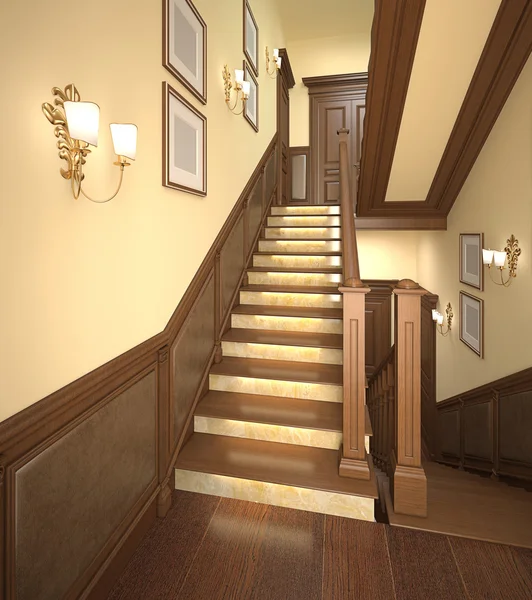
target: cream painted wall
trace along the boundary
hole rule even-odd
[[[4,93],[0,100],[0,113],[2,122],[0,224],[0,421],[33,403],[161,331],[166,324],[276,129],[275,100],[276,82],[266,76],[262,59],[264,46],[284,47],[282,25],[273,0],[250,0],[260,28],[260,131],[257,135],[243,118],[231,115],[225,106],[221,73],[224,62],[242,69],[242,0],[194,0],[208,27],[208,106],[202,107],[161,65],[161,1],[131,0],[127,3],[93,0],[69,5],[68,9],[51,11],[47,3],[1,2],[0,21],[4,25],[0,42],[0,69]],[[123,189],[116,199],[102,206],[71,198],[68,184],[61,176],[53,129],[41,112],[41,103],[52,100],[51,87],[75,83],[83,97],[101,105],[100,145],[88,160],[86,186],[89,194],[105,197],[114,186],[117,176],[107,122],[135,122],[139,128],[138,159],[126,173]],[[208,116],[208,197],[202,198],[161,187],[161,82],[165,79]]]
[[[437,335],[437,397],[438,401],[532,366],[532,112],[530,104],[532,93],[532,60],[529,59],[463,188],[448,218],[448,231],[425,233],[420,236],[418,263],[419,282],[426,288],[439,295],[441,313],[450,300],[454,310],[455,318],[451,335],[444,338]],[[486,247],[502,249],[512,232],[518,239],[522,252],[518,266],[517,277],[510,288],[497,287],[486,274],[483,293],[459,283],[459,233],[483,231]],[[459,340],[459,290],[463,290],[484,299],[485,341],[485,358],[481,360]]]
[[[415,231],[377,231],[363,230],[357,232],[357,238],[361,276],[365,279],[400,279],[409,278],[417,281],[418,274],[417,263],[417,256],[418,242],[420,233]]]
[[[424,201],[427,195],[476,67],[500,4],[500,0],[427,0],[414,61],[386,196],[386,201]]]
[[[370,51],[370,22],[367,29],[367,33],[348,36],[325,38],[291,42],[288,47],[288,53],[296,82],[295,86],[290,91],[290,146],[309,146],[309,109],[308,90],[302,81],[303,77],[349,73],[367,71]]]

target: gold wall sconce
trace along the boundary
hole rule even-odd
[[[59,157],[67,162],[67,168],[61,168],[60,172],[63,178],[71,181],[71,187],[74,198],[78,199],[81,194],[91,201],[97,203],[105,203],[117,196],[122,184],[124,167],[131,166],[127,159],[135,160],[136,156],[137,136],[137,127],[133,124],[122,124],[114,123],[110,124],[110,128],[117,160],[113,165],[120,166],[120,176],[118,186],[114,194],[105,200],[95,200],[86,194],[82,186],[84,178],[83,167],[90,152],[89,146],[97,147],[98,143],[99,121],[99,106],[91,102],[82,102],[78,91],[74,84],[68,84],[64,90],[56,87],[52,88],[55,103],[43,103],[42,109],[49,122],[55,126],[54,132],[58,141]]]
[[[516,276],[518,259],[521,254],[521,250],[518,244],[518,241],[513,234],[508,238],[504,251],[496,251],[488,249],[483,249],[483,264],[488,267],[490,273],[490,277],[495,284],[500,286],[509,287]],[[500,282],[496,281],[493,277],[491,268],[493,264],[500,272]],[[505,280],[503,273],[507,260],[509,273]]]
[[[244,111],[246,102],[249,97],[251,83],[244,80],[244,70],[235,69],[235,83],[233,84],[231,79],[231,75],[226,64],[225,64],[222,74],[224,82],[225,100],[226,104],[230,111],[237,115],[241,115]],[[236,113],[239,100],[241,101],[242,107],[240,111]],[[233,90],[235,94],[234,104],[231,104],[231,97]]]
[[[452,307],[450,303],[448,303],[445,313],[446,313],[445,317],[440,313],[436,310],[432,309],[432,320],[436,323],[437,327],[437,331],[444,337],[448,335],[451,330],[453,317],[454,317]],[[446,322],[446,327],[445,332],[443,328],[444,319]]]
[[[273,56],[270,58],[268,47],[266,45],[266,69],[267,73],[272,79],[276,78],[281,67],[282,61],[282,57],[279,56],[279,49],[273,49]]]

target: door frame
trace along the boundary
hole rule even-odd
[[[317,126],[319,105],[320,101],[339,100],[351,97],[355,94],[366,94],[368,83],[368,72],[356,73],[310,77],[303,77],[303,83],[308,88],[309,100],[309,136],[311,177],[310,186],[310,199],[309,204],[316,204],[319,181],[319,172],[318,163],[319,159],[318,136],[319,129]]]

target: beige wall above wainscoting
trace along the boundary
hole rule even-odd
[[[448,337],[437,336],[437,400],[442,400],[532,366],[532,112],[530,104],[532,93],[532,60],[529,59],[495,125],[448,218],[448,231],[420,233],[418,260],[418,275],[420,284],[439,296],[439,310],[443,313],[447,303],[451,301],[455,316],[451,333]],[[514,233],[523,252],[519,259],[516,279],[509,288],[498,287],[491,281],[486,269],[483,293],[459,282],[459,233],[484,233],[484,246],[502,250],[508,237]],[[461,289],[484,300],[484,359],[482,360],[459,340],[459,293]]]
[[[135,0],[125,3],[96,0],[68,5],[68,10],[51,11],[46,3],[1,2],[0,21],[6,25],[0,40],[0,69],[4,93],[0,100],[2,127],[0,223],[0,422],[163,330],[276,130],[276,82],[265,73],[264,47],[284,47],[282,23],[273,0],[250,0],[259,28],[260,133],[256,133],[243,118],[232,115],[225,106],[221,71],[225,62],[231,69],[242,68],[243,0],[193,0],[208,27],[208,105],[201,105],[162,65],[162,2]],[[107,123],[132,121],[139,127],[137,161],[127,170],[121,193],[109,204],[95,205],[84,199],[72,200],[68,182],[62,179],[53,128],[42,113],[41,103],[52,101],[51,87],[75,83],[83,98],[100,104],[100,144],[86,162],[86,192],[102,198],[114,188],[118,174]],[[208,117],[208,196],[204,198],[165,188],[161,184],[161,81],[167,81]]]
[[[290,42],[288,48],[290,59],[296,82],[295,86],[290,92],[290,146],[309,146],[309,107],[308,88],[302,83],[302,78],[315,76],[362,72],[367,72],[370,52],[370,37],[372,12],[367,20],[367,30],[356,32],[354,35],[322,38]]]

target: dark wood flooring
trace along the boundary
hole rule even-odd
[[[108,600],[350,600],[481,600],[532,600],[532,551],[528,550],[342,518],[186,492],[175,491],[173,505],[166,519],[158,520],[144,540],[110,594]]]

